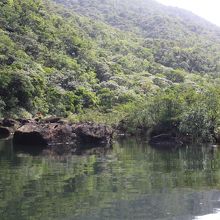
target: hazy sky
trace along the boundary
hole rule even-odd
[[[157,0],[157,1],[166,5],[176,6],[182,8],[186,9],[193,12],[193,13],[198,15],[206,19],[219,26],[220,26],[220,0]]]

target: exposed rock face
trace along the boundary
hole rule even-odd
[[[11,119],[6,118],[2,120],[2,126],[7,127],[14,127],[19,124],[18,121],[15,121],[17,120]]]
[[[0,121],[0,139],[2,139],[9,138],[20,125],[21,124],[17,121],[13,119],[6,118]]]
[[[44,146],[63,143],[64,144],[68,144],[74,140],[75,139],[75,135],[71,126],[67,124],[65,125],[60,124],[56,123],[41,124],[35,123],[29,123],[22,126],[15,131],[14,138],[13,140],[15,144],[27,145],[44,145]]]
[[[58,154],[69,153],[73,153],[81,150],[81,148],[107,145],[111,142],[113,134],[113,130],[109,127],[104,125],[98,125],[93,123],[71,124],[61,122],[59,123],[46,123],[30,122],[23,125],[15,131],[13,139],[14,144],[18,150],[20,146],[26,146],[31,149],[32,148],[38,146],[43,149],[52,150]]]
[[[11,129],[7,127],[4,127],[0,126],[0,138],[6,138],[10,137],[11,133]]]
[[[92,123],[86,123],[82,124],[79,124],[74,126],[74,129],[77,136],[77,141],[82,144],[88,144],[92,143],[97,144],[108,144],[111,142],[113,133],[112,129],[110,127],[103,125],[99,125]]]

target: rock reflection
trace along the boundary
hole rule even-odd
[[[208,146],[195,146],[161,151],[150,147],[145,143],[132,139],[115,142],[112,148],[85,148],[83,152],[78,152],[79,155],[41,155],[35,156],[28,154],[14,152],[9,143],[0,142],[0,211],[1,219],[15,219],[19,220],[32,219],[65,219],[84,220],[89,219],[93,220],[114,219],[183,220],[201,219],[209,216],[213,218],[219,213],[220,207],[220,152],[218,148],[213,149]]]

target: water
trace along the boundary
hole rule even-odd
[[[57,157],[53,156],[33,156],[19,152],[13,152],[13,148],[10,142],[0,141],[0,220],[6,220],[50,220],[108,220],[125,219],[134,220],[138,219],[153,220],[220,220],[220,149],[205,146],[189,147],[181,149],[165,150],[157,150],[135,140],[129,139],[114,144],[113,149],[100,153],[92,154],[88,152],[82,156]]]

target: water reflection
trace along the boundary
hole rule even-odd
[[[220,218],[220,209],[215,210],[216,213],[212,214],[210,214],[202,216],[195,217],[195,219],[193,220],[219,220]]]
[[[66,219],[83,220],[90,219],[94,220],[113,219],[186,220],[214,219],[219,216],[220,204],[220,149],[207,146],[195,146],[167,151],[157,150],[135,140],[130,139],[115,143],[112,150],[92,152],[78,156],[55,157],[51,156],[33,156],[21,153],[14,153],[11,143],[0,142],[0,211],[1,219],[11,220],[40,219]]]

